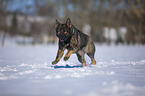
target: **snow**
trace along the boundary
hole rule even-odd
[[[25,46],[20,46],[16,45],[10,46],[0,47],[0,96],[145,96],[145,91],[144,93],[145,87],[145,46],[141,45],[117,45],[119,46],[111,45],[111,46],[95,44],[96,48],[95,58],[97,62],[97,65],[91,65],[91,61],[89,57],[85,54],[85,59],[87,63],[87,67],[82,67],[81,63],[77,59],[76,55],[73,53],[68,61],[63,61],[63,57],[57,65],[52,65],[51,62],[55,59],[57,52],[58,48],[56,44],[46,45],[42,46],[38,45],[34,46],[29,45]]]

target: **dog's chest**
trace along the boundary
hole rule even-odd
[[[76,48],[74,44],[70,43],[66,44],[66,49],[69,49],[74,50]]]
[[[73,50],[76,49],[77,45],[77,43],[75,39],[73,38],[71,38],[70,42],[66,44],[66,48],[69,49]]]

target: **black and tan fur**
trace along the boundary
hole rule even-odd
[[[97,64],[96,63],[95,59],[94,58],[95,51],[95,47],[90,37],[87,35],[83,33],[79,30],[73,25],[72,26],[70,18],[68,18],[65,24],[63,24],[59,23],[56,19],[56,27],[55,25],[56,31],[56,35],[59,39],[59,47],[56,58],[52,63],[53,64],[57,64],[63,55],[65,49],[67,49],[68,50],[66,54],[65,53],[64,61],[68,60],[70,56],[72,53],[76,53],[77,56],[79,61],[82,63],[83,67],[86,66],[86,62],[84,58],[85,53],[90,57],[93,65]]]

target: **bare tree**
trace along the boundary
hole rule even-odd
[[[128,38],[134,39],[133,40],[144,44],[145,42],[145,27],[144,29],[145,23],[145,1],[143,0],[134,0],[130,1],[132,0],[127,0],[126,3],[128,4],[129,8],[125,11],[127,15],[128,19],[128,21],[127,25],[130,31],[130,34],[128,34]],[[134,34],[133,36],[131,35]]]

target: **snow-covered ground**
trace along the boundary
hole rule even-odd
[[[70,59],[66,62],[62,60],[56,65],[51,65],[51,62],[55,59],[58,47],[54,44],[55,45],[39,46],[40,45],[34,46],[5,46],[4,48],[0,47],[0,96],[145,96],[145,46],[139,45],[129,45],[131,46],[123,45],[119,45],[117,46],[113,45],[109,46],[105,45],[96,45],[96,51],[95,58],[98,64],[92,67],[90,59],[86,54],[85,58],[87,63],[87,67],[82,67],[75,54],[71,55]]]

